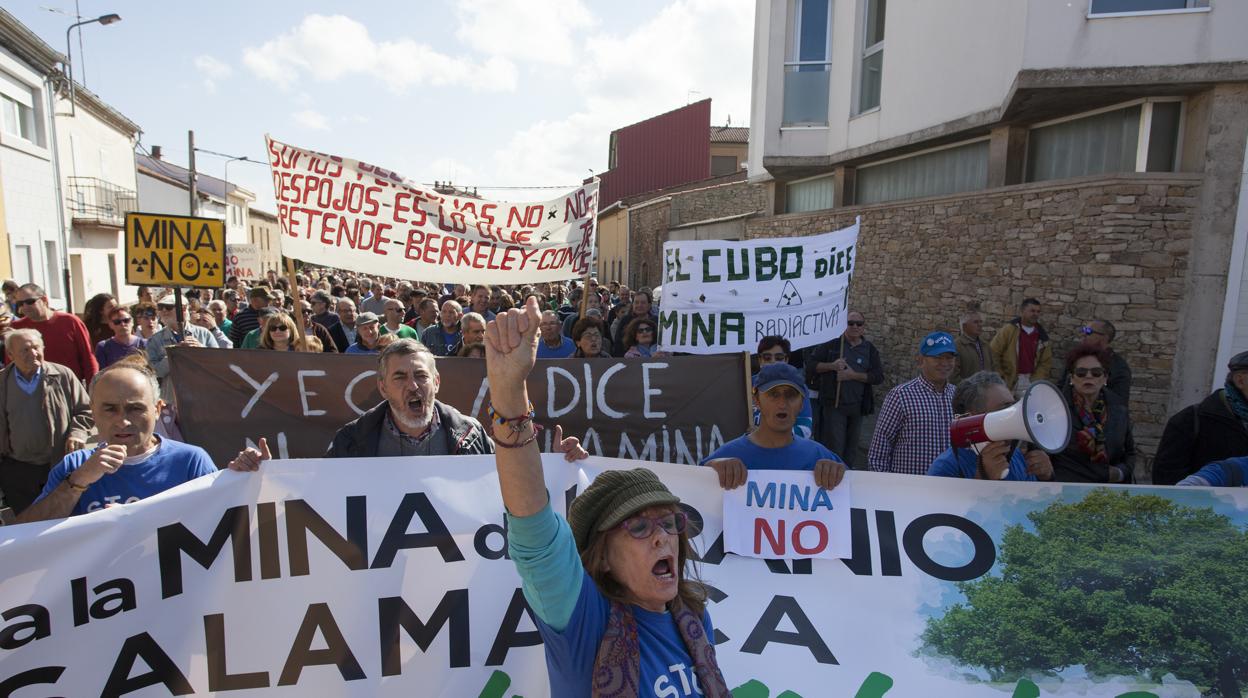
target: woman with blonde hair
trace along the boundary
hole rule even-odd
[[[263,328],[258,348],[281,351],[289,351],[296,350],[296,344],[297,330],[294,322],[288,314],[278,313],[269,317]]]

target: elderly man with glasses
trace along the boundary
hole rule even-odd
[[[539,326],[540,336],[537,351],[536,358],[543,359],[569,358],[574,354],[577,348],[571,338],[562,334],[562,324],[554,311],[547,310],[542,313]]]
[[[166,296],[157,302],[157,313],[163,327],[152,336],[147,345],[147,357],[159,380],[161,392],[159,397],[167,403],[171,403],[173,399],[173,389],[172,382],[169,378],[170,368],[167,352],[168,347],[175,346],[220,348],[220,343],[207,329],[185,322],[185,318],[177,318],[175,299],[171,296]]]
[[[42,336],[47,360],[68,367],[84,384],[89,383],[99,369],[89,334],[83,322],[71,313],[53,310],[49,307],[47,295],[42,287],[32,282],[19,287],[13,295],[17,314],[23,316],[11,324],[12,329],[34,329]]]

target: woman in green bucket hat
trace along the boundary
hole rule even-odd
[[[729,693],[716,661],[706,589],[694,576],[685,514],[678,508],[679,499],[648,469],[605,471],[569,506],[567,521],[553,512],[544,483],[541,458],[524,381],[534,366],[541,312],[532,298],[524,306],[498,315],[486,328],[486,351],[497,468],[508,519],[509,552],[523,580],[523,589],[544,642],[552,696],[584,697],[683,696],[729,697]],[[562,440],[556,427],[555,442]]]

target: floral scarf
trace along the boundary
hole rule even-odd
[[[1103,392],[1097,396],[1089,410],[1085,401],[1076,396],[1075,405],[1082,428],[1074,433],[1074,444],[1078,450],[1088,456],[1093,463],[1107,463],[1107,457],[1105,447],[1105,426],[1108,414]]]
[[[636,698],[640,690],[640,651],[635,617],[630,606],[616,601],[612,601],[606,630],[600,642],[596,657],[591,685],[593,698]],[[682,639],[693,661],[696,675],[705,698],[731,698],[718,666],[713,645],[708,639],[702,621],[676,597],[671,604],[671,611]]]

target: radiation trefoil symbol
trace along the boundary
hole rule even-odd
[[[786,281],[779,300],[776,307],[784,307],[801,305],[803,301],[797,289],[792,281]]]

